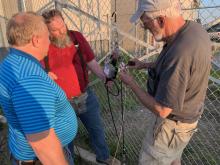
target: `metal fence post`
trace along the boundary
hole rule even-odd
[[[17,0],[18,6],[18,10],[19,12],[26,11],[25,0]]]
[[[60,11],[62,10],[62,4],[61,6],[62,2],[61,4],[62,0],[55,0],[55,8]]]

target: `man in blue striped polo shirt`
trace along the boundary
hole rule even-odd
[[[47,53],[49,45],[49,34],[46,26],[43,21],[42,17],[29,12],[27,13],[19,13],[13,16],[8,23],[7,30],[7,35],[8,41],[11,46],[9,53],[2,63],[0,65],[0,103],[8,122],[9,132],[9,147],[11,154],[12,164],[35,164],[40,162],[45,165],[62,165],[73,164],[72,160],[67,158],[67,154],[71,158],[69,151],[65,146],[72,141],[76,134],[77,130],[77,121],[75,113],[68,101],[62,89],[58,87],[54,81],[49,78],[47,74],[40,65],[39,61],[43,59]]]

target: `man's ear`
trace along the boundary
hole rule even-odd
[[[158,18],[157,16],[158,25],[159,23],[160,28],[163,28],[165,24],[165,18],[163,16],[159,16]]]
[[[33,35],[32,39],[32,43],[34,47],[40,47],[38,46],[39,44],[39,36],[37,35]]]

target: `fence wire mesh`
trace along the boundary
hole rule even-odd
[[[139,25],[135,26],[129,23],[129,18],[134,12],[137,7],[137,0],[68,0],[41,0],[37,1],[31,0],[25,0],[21,1],[13,0],[2,0],[0,3],[0,22],[1,26],[0,33],[0,47],[8,47],[5,35],[7,19],[20,10],[33,11],[40,13],[48,9],[57,8],[61,9],[68,27],[75,30],[80,31],[85,35],[96,55],[98,60],[101,62],[111,49],[114,41],[118,39],[122,57],[125,62],[130,58],[135,57],[147,61],[154,61],[160,51],[162,44],[155,42],[149,32],[141,29]],[[201,118],[198,131],[194,136],[187,147],[184,151],[182,159],[182,164],[187,165],[220,165],[220,96],[220,0],[181,0],[181,5],[185,19],[193,20],[201,23],[209,34],[212,41],[213,62],[205,104],[205,110]],[[142,141],[146,133],[149,120],[152,114],[142,106],[131,90],[123,86],[123,104],[125,111],[124,122],[125,132],[126,164],[133,165],[137,164],[139,151],[142,145]],[[116,156],[120,160],[122,160],[122,126],[120,95],[116,97],[110,96],[110,100],[112,108],[113,115],[120,141],[119,146],[110,112],[105,88],[102,82],[99,81],[91,74],[91,86],[95,91],[100,101],[102,118],[106,133],[106,137],[112,156]],[[88,135],[84,127],[80,124],[79,134],[77,135],[76,142],[79,145],[89,149],[88,142]],[[144,71],[131,71],[138,83],[144,88],[146,87],[147,73]],[[8,159],[5,147],[5,133],[4,138],[0,137],[1,143],[1,147],[0,164],[6,164]],[[116,11],[116,17],[111,16]],[[120,81],[116,83],[120,86]]]

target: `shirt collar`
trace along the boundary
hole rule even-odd
[[[27,58],[38,65],[42,67],[39,61],[34,57],[32,55],[25,52],[17,49],[15,48],[10,48],[9,50],[9,54],[15,54],[19,56],[21,56]]]

